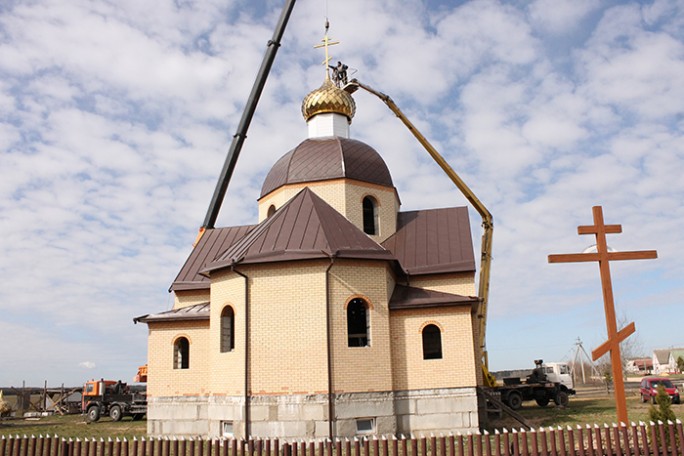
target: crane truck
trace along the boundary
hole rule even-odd
[[[82,395],[82,404],[81,408],[88,422],[96,422],[103,416],[108,416],[114,421],[119,421],[125,416],[130,416],[136,421],[142,419],[146,413],[147,405],[145,389],[128,385],[120,381],[106,380],[102,379],[87,381],[84,385]]]
[[[545,407],[552,401],[559,406],[567,406],[569,402],[569,395],[575,395],[574,384],[569,367],[566,363],[543,363],[543,359],[535,360],[536,368],[525,378],[513,377],[503,378],[503,384],[492,387],[490,391],[499,396],[501,401],[513,410],[518,410],[522,405],[524,401],[534,401],[541,407]]]

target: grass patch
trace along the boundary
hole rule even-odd
[[[55,435],[65,438],[107,438],[112,437],[129,438],[145,436],[147,432],[146,420],[134,421],[129,417],[125,417],[120,422],[115,422],[108,418],[103,418],[94,423],[87,423],[84,415],[69,415],[65,416],[53,415],[55,416],[42,417],[34,419],[16,419],[0,421],[0,436],[47,435]]]
[[[533,402],[525,402],[523,407],[518,411],[533,428],[554,426],[571,427],[599,424],[598,425],[615,423],[617,419],[614,399],[608,397],[588,398],[580,398],[572,397],[568,406],[564,408],[554,406],[552,402],[546,407],[539,407]],[[631,397],[627,399],[628,416],[631,422],[649,421],[649,413],[650,403],[643,404],[639,398]],[[518,429],[522,426],[516,421],[509,417],[505,417],[499,420],[491,420],[489,429],[514,428]],[[677,418],[684,421],[684,405],[673,404],[672,408]]]

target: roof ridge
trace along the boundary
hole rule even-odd
[[[268,217],[260,223],[240,240],[234,244],[221,255],[216,262],[221,262],[227,260],[226,256],[230,254],[234,249],[236,252],[244,251],[256,242],[259,238],[261,234],[277,221],[286,216],[288,211],[290,210],[290,206],[305,189],[303,189],[294,196],[270,217]],[[231,263],[236,262],[231,259]]]
[[[319,214],[319,210],[327,211],[331,214],[334,214],[340,218],[343,224],[346,223],[348,227],[361,234],[376,246],[384,251],[390,251],[374,240],[356,226],[342,214],[338,212],[335,208],[330,205],[313,191],[309,190],[311,199],[322,230],[326,236],[326,242],[330,248],[330,254],[334,254],[336,252],[332,252],[332,247],[329,243],[329,236],[332,234],[330,230],[336,230],[341,231],[341,227],[339,223],[333,223],[333,221],[326,217],[321,218],[321,214]],[[349,250],[355,250],[350,248]]]
[[[204,269],[204,273],[231,266],[237,263],[250,264],[308,259],[324,258],[336,255],[347,258],[389,260],[396,260],[391,252],[364,233],[343,215],[308,187],[304,187],[274,214],[263,221],[240,241],[232,246],[219,258]]]

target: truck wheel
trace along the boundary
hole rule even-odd
[[[546,407],[549,403],[550,401],[548,396],[546,395],[540,395],[536,397],[535,400],[538,406],[542,407]]]
[[[87,415],[86,415],[88,423],[89,422],[96,422],[99,420],[100,416],[100,410],[99,406],[95,405],[94,406],[90,406],[87,410]]]
[[[144,415],[143,413],[135,413],[137,414],[133,414],[132,417],[133,421],[139,421],[143,419]]]
[[[516,410],[520,409],[522,405],[522,398],[521,394],[515,391],[509,393],[507,400],[508,405],[511,409]]]
[[[554,403],[558,406],[566,407],[568,405],[569,401],[569,397],[566,391],[560,391],[558,392],[557,392],[554,398]]]
[[[110,409],[109,415],[112,420],[116,422],[120,421],[122,418],[122,414],[121,407],[117,405],[113,405]]]

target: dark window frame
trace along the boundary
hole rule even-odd
[[[189,369],[190,363],[190,343],[187,337],[182,336],[177,338],[174,342],[174,354],[173,365],[174,369]]]
[[[443,359],[443,353],[441,337],[441,329],[435,324],[428,324],[421,330],[423,358],[424,360],[439,359]]]
[[[376,199],[369,195],[363,198],[362,203],[363,227],[364,234],[373,235],[379,235],[378,218],[378,204]]]
[[[235,347],[235,312],[231,306],[225,306],[221,312],[220,321],[220,352],[225,353],[233,351]]]
[[[370,319],[369,311],[370,307],[365,299],[359,298],[353,298],[347,305],[346,311],[347,321],[347,333],[348,347],[366,347],[370,346]]]

